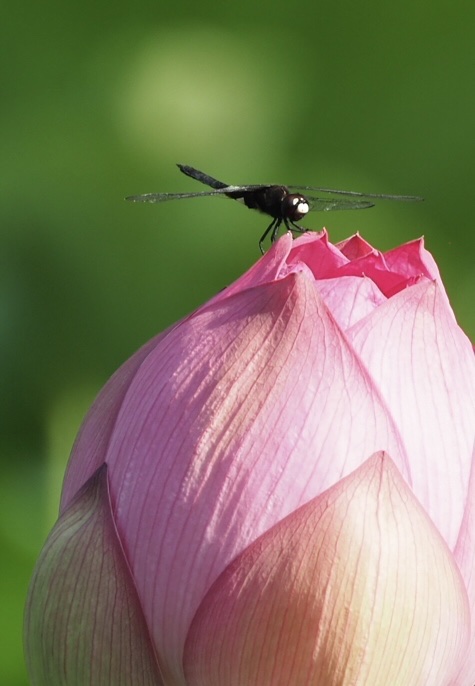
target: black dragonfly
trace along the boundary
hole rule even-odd
[[[310,211],[356,210],[373,207],[375,203],[365,198],[404,201],[421,201],[421,197],[400,195],[372,194],[307,186],[288,186],[264,184],[238,186],[226,184],[190,166],[178,164],[178,168],[186,175],[214,189],[198,192],[172,193],[150,193],[139,195],[127,196],[126,201],[156,203],[170,200],[221,195],[243,202],[248,208],[257,210],[270,216],[272,220],[259,241],[260,252],[264,254],[263,242],[270,233],[271,243],[277,239],[279,228],[282,223],[292,232],[305,233],[308,229],[297,224]],[[346,198],[324,198],[306,194],[306,190],[329,195],[346,196]]]

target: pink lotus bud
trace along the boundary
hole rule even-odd
[[[475,677],[475,368],[472,347],[453,316],[436,265],[419,240],[381,254],[358,236],[333,246],[324,233],[282,238],[248,272],[205,305],[145,345],[116,372],[99,395],[84,422],[72,452],[64,484],[60,517],[46,543],[31,581],[24,632],[32,685],[294,686],[473,686]]]

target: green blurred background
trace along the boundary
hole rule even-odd
[[[109,375],[146,340],[230,283],[258,257],[257,244],[267,219],[236,204],[211,198],[156,206],[125,204],[124,195],[157,191],[203,190],[176,170],[175,162],[190,164],[230,183],[298,183],[376,192],[420,194],[427,200],[419,205],[384,203],[367,212],[312,214],[305,223],[316,230],[326,224],[334,241],[359,231],[378,248],[387,249],[422,234],[440,266],[457,318],[473,339],[474,235],[475,5],[465,2],[313,2],[302,0],[298,4],[242,0],[237,3],[138,0],[134,3],[31,1],[9,5],[0,27],[2,52],[0,127],[1,171],[1,353],[2,377],[0,517],[1,583],[1,683],[9,686],[26,685],[21,640],[23,602],[34,561],[56,516],[63,471],[74,436],[89,404]]]

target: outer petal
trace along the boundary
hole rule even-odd
[[[116,533],[110,510],[107,486],[107,472],[104,466],[91,478],[51,532],[37,565],[30,587],[25,618],[25,641],[28,665],[32,686],[128,686],[132,684],[158,686],[162,683],[153,649],[135,588]]]
[[[471,625],[464,585],[448,548],[388,458],[382,454],[374,456],[352,475],[281,522],[235,560],[209,591],[192,625],[185,651],[185,669],[187,686],[307,686],[384,685],[413,686],[448,686],[466,650]]]
[[[455,557],[463,576],[468,593],[471,610],[472,624],[472,630],[471,641],[462,669],[455,682],[455,686],[473,686],[475,682],[475,445],[474,447],[468,493],[463,521],[454,553]]]
[[[171,329],[153,338],[144,345],[115,372],[98,395],[87,415],[76,438],[72,454],[81,454],[81,460],[70,460],[65,476],[62,493],[61,512],[68,505],[75,496],[78,490],[104,462],[119,411],[132,379],[146,357],[167,334]]]
[[[81,454],[81,459],[70,461],[66,474],[62,495],[62,508],[74,497],[79,485],[83,484],[96,469],[104,462],[110,440],[117,420],[117,416],[131,381],[145,359],[166,337],[176,327],[213,306],[217,302],[246,289],[274,281],[283,271],[287,274],[288,270],[285,263],[292,246],[292,235],[288,233],[272,245],[271,249],[247,272],[229,287],[224,289],[202,307],[168,329],[153,338],[144,345],[115,372],[98,395],[86,418],[76,439],[72,454]]]
[[[283,271],[287,273],[286,263],[288,256],[292,249],[292,236],[290,231],[281,237],[277,242],[273,243],[268,252],[261,258],[244,274],[228,287],[224,289],[208,302],[205,307],[237,293],[256,286],[271,282],[281,277]]]
[[[445,297],[434,282],[425,281],[397,294],[347,333],[355,349],[363,360],[384,397],[401,432],[410,455],[415,456],[411,461],[411,476],[414,492],[431,516],[451,548],[455,546],[465,507],[475,433],[475,361],[470,343],[456,323],[446,305]]]
[[[260,534],[359,465],[365,456],[386,445],[407,477],[406,455],[386,410],[365,371],[317,293],[312,280],[302,273],[223,299],[176,326],[142,362],[123,399],[108,449],[114,514],[155,642],[169,663],[163,677],[178,680],[182,666],[182,649],[190,621],[206,590],[229,562]],[[75,474],[75,463],[82,460],[80,449],[74,452],[69,475]],[[158,572],[167,569],[167,577]]]

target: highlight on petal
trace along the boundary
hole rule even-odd
[[[447,546],[389,458],[380,452],[322,495],[297,510],[256,541],[230,565],[208,592],[191,626],[185,650],[186,686],[315,686],[341,686],[347,684],[416,686],[448,686],[466,652],[470,631],[468,600],[460,573]]]
[[[58,521],[47,540],[37,564],[30,587],[25,616],[25,641],[27,661],[32,686],[128,686],[132,684],[158,686],[162,683],[156,659],[134,585],[112,520],[107,485],[107,470],[105,465],[94,474]]]

